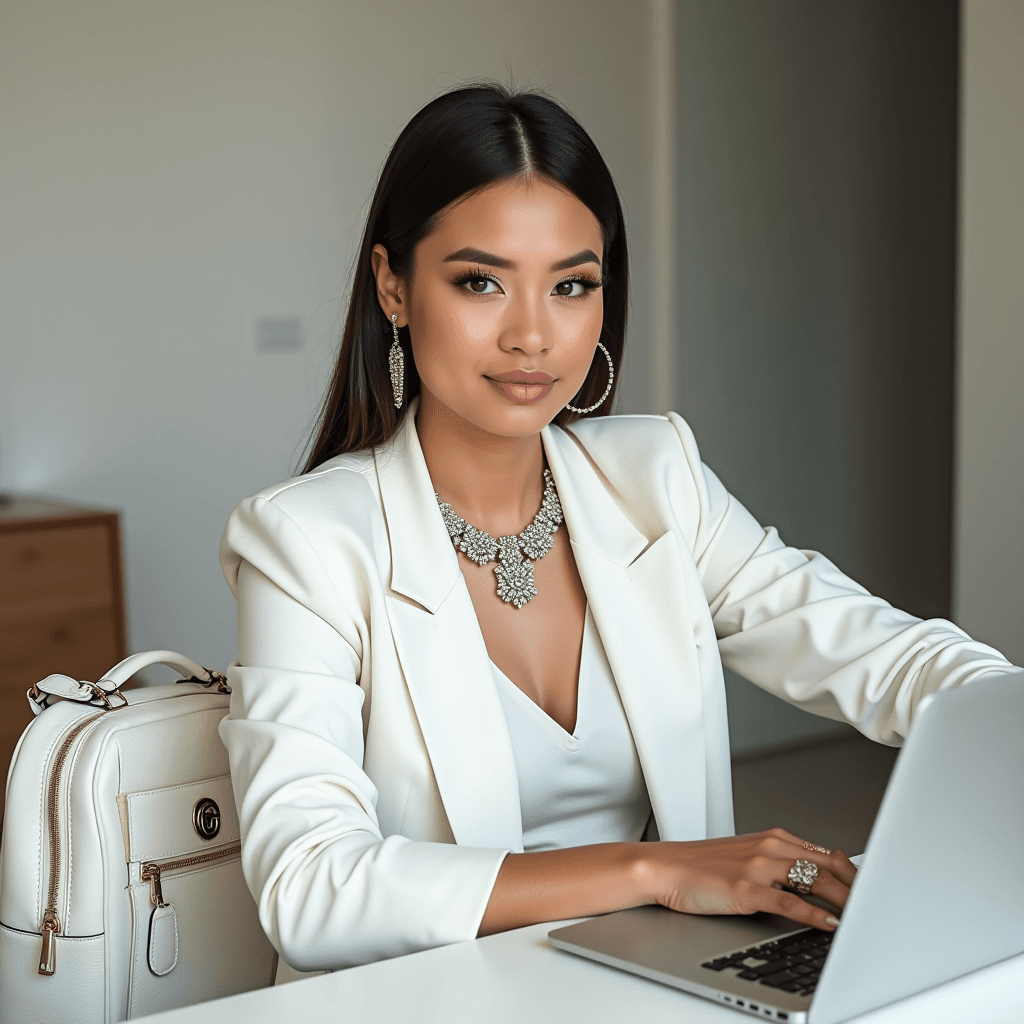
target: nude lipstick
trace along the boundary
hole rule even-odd
[[[513,370],[503,373],[484,376],[488,381],[509,400],[518,404],[530,404],[541,400],[548,395],[555,380],[551,375],[540,371]]]

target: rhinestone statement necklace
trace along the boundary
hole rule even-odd
[[[514,604],[519,610],[537,595],[532,564],[523,557],[535,560],[544,556],[553,546],[553,536],[564,517],[550,470],[544,469],[544,490],[541,507],[530,525],[520,534],[503,536],[496,539],[485,531],[477,529],[457,514],[449,503],[443,502],[435,491],[445,525],[455,547],[482,567],[497,558],[498,562],[494,570],[498,579],[497,594],[504,602]]]

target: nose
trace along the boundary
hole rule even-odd
[[[499,346],[505,351],[511,354],[518,353],[529,358],[550,350],[553,343],[553,330],[542,301],[539,296],[524,295],[509,304],[509,312],[499,339]]]

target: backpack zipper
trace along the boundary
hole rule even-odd
[[[47,815],[49,855],[49,876],[46,905],[40,929],[42,941],[38,972],[42,976],[54,976],[56,969],[56,950],[55,937],[60,934],[62,928],[57,912],[60,864],[60,830],[58,817],[59,787],[62,772],[72,745],[85,728],[110,712],[129,705],[118,687],[108,692],[93,684],[88,684],[104,705],[104,709],[75,723],[65,737],[51,767],[47,796]],[[207,688],[216,682],[220,693],[231,693],[223,673],[206,670],[210,677],[207,682],[195,677],[191,680]],[[109,695],[121,697],[123,704],[111,705]],[[30,699],[40,693],[35,686],[29,690]],[[46,710],[45,699],[40,710]]]
[[[146,862],[141,865],[141,879],[152,884],[151,899],[152,904],[157,907],[167,906],[163,900],[161,877],[163,872],[193,867],[240,853],[241,843],[237,842],[218,850],[162,862]]]
[[[104,715],[106,710],[77,721],[66,735],[56,755],[50,773],[47,797],[47,816],[49,851],[49,876],[46,905],[41,926],[42,946],[39,961],[38,974],[51,977],[56,972],[56,951],[55,936],[61,933],[61,926],[56,907],[58,895],[60,863],[60,830],[58,817],[59,783],[72,744],[86,727]]]

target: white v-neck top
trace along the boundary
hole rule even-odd
[[[516,760],[522,817],[524,850],[528,852],[609,842],[641,840],[652,811],[637,752],[602,642],[587,606],[581,655],[576,723],[571,736],[491,662]]]

